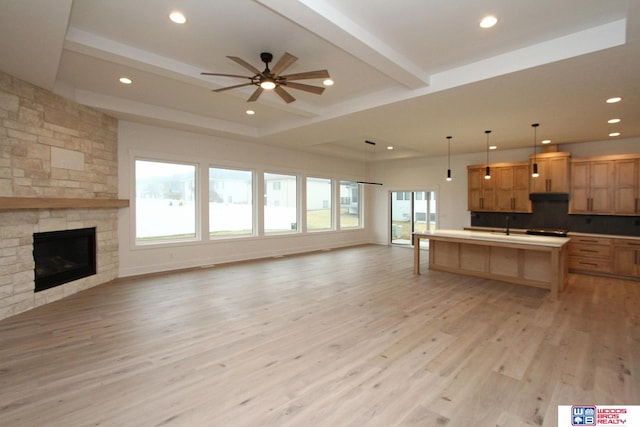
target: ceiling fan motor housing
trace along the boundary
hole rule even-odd
[[[260,55],[261,60],[266,64],[270,63],[272,61],[273,57],[273,56],[271,53],[267,52],[262,52]]]

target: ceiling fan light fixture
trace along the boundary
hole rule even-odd
[[[276,87],[276,83],[272,80],[268,79],[264,79],[264,80],[260,82],[260,87],[263,89],[268,90],[272,90]]]
[[[323,85],[327,86],[331,86],[335,83],[334,82],[332,79],[328,78],[323,81]]]

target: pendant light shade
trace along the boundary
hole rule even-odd
[[[491,130],[485,130],[486,138],[486,166],[484,179],[489,180],[487,179],[491,179],[490,169],[489,162],[489,135],[491,132]]]
[[[453,136],[447,136],[448,144],[448,165],[446,181],[451,181],[452,179],[451,172],[450,159],[451,155],[450,150],[450,145],[452,137]]]
[[[538,171],[538,165],[536,159],[536,138],[537,134],[536,130],[539,125],[539,123],[534,123],[530,126],[532,126],[534,130],[533,147],[533,162],[534,160],[532,171],[532,175],[530,175],[534,178],[536,178],[539,176]]]

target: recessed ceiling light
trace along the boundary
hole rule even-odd
[[[254,115],[255,113],[255,111],[253,110],[246,110],[246,114],[249,115]]]
[[[612,119],[608,120],[608,123],[611,124],[619,123],[622,120],[618,118],[614,118],[616,119]]]
[[[613,133],[609,133],[610,138],[611,137],[615,137],[620,136],[620,132],[611,132]]]
[[[392,146],[387,146],[387,148],[386,146],[387,150],[392,150],[395,148]]]
[[[123,84],[129,85],[132,84],[132,80],[130,78],[126,77],[121,77],[120,76],[119,81]]]
[[[497,24],[497,19],[494,15],[490,15],[483,18],[482,19],[480,23],[480,27],[483,28],[490,28]]]
[[[492,150],[496,150],[497,148],[497,146],[496,145],[493,145],[489,146],[489,149]]]
[[[620,97],[613,97],[606,100],[607,103],[616,103],[621,101],[623,99]]]
[[[333,80],[329,78],[330,79],[325,79],[323,82],[324,85],[327,86],[331,86],[335,83],[334,82]]]
[[[186,18],[181,12],[175,11],[169,15],[170,20],[178,24],[183,24],[186,22]]]
[[[547,139],[548,140],[543,140],[542,139],[541,144],[547,144],[551,143],[551,140]]]

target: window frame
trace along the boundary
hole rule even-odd
[[[177,159],[167,160],[165,156],[135,155],[132,160],[132,169],[131,177],[132,187],[134,195],[131,212],[131,239],[134,247],[150,247],[161,245],[176,245],[194,243],[202,240],[202,212],[201,201],[202,181],[200,176],[201,166],[199,162],[183,159]],[[139,208],[138,204],[137,169],[137,161],[145,162],[169,164],[194,167],[193,193],[194,203],[194,236],[185,238],[153,238],[149,240],[140,240],[138,237],[138,218]]]
[[[258,235],[256,202],[257,198],[256,190],[257,184],[257,175],[255,169],[243,168],[239,166],[230,166],[213,164],[209,164],[206,171],[207,181],[207,186],[206,193],[207,197],[206,222],[206,229],[204,232],[208,240],[216,241],[226,239],[241,239],[255,237]],[[251,177],[251,232],[242,234],[232,234],[212,235],[211,218],[211,203],[210,196],[212,191],[210,173],[211,169],[218,169],[250,173]]]

